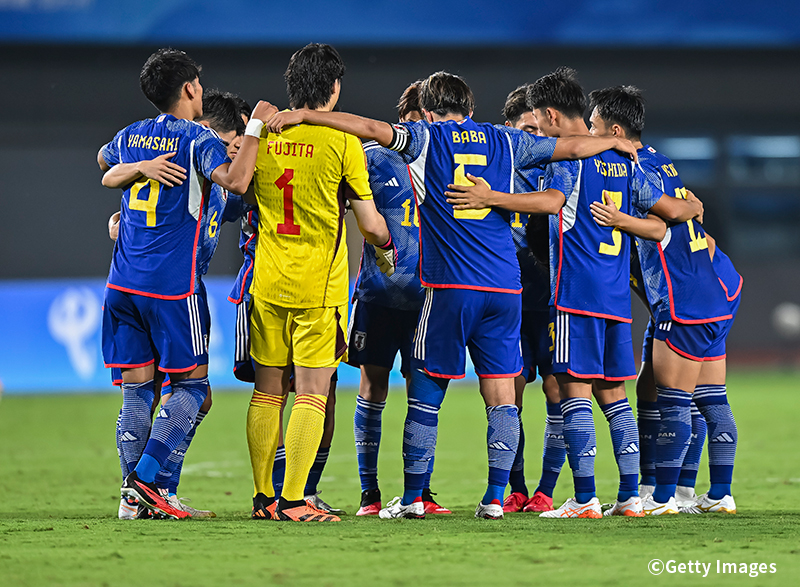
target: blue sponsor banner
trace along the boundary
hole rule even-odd
[[[38,280],[0,281],[0,381],[6,393],[35,393],[113,391],[109,369],[104,368],[101,350],[102,303],[105,285],[104,279],[65,279],[61,280]],[[239,382],[232,375],[235,337],[236,306],[226,299],[235,278],[205,278],[212,322],[209,344],[209,377],[213,386],[249,389],[252,385]],[[340,386],[358,386],[359,370],[342,364],[338,370]],[[404,386],[398,358],[389,383],[394,386]]]
[[[507,0],[501,3],[494,0],[410,0],[400,3],[388,0],[306,0],[303,4],[254,0],[235,0],[231,2],[208,2],[197,0],[0,0],[0,42],[225,45],[303,45],[311,41],[334,43],[338,45],[425,46],[535,45],[692,46],[798,46],[800,42],[800,3],[795,0],[774,0],[756,5],[749,0],[673,0],[669,3],[608,0],[581,0],[566,4],[558,0]]]

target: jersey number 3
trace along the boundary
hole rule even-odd
[[[617,256],[620,254],[622,241],[622,235],[619,228],[614,228],[612,232],[612,244],[600,243],[599,252],[601,254],[612,256]],[[622,206],[622,192],[603,190],[602,194],[604,204],[611,200],[619,210]]]

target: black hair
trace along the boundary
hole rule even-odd
[[[233,94],[232,96],[238,107],[240,115],[244,115],[248,120],[251,116],[252,112],[252,107],[243,99],[237,95]]]
[[[203,99],[203,114],[200,119],[207,121],[212,129],[220,133],[228,133],[234,130],[237,135],[243,135],[245,130],[245,125],[242,119],[240,106],[238,102],[239,98],[233,94],[228,92],[223,92],[217,89],[209,89],[204,92]]]
[[[329,102],[332,95],[335,82],[343,77],[345,70],[345,65],[338,53],[332,46],[326,44],[310,43],[292,55],[284,76],[287,86],[287,93],[291,109],[306,107],[312,109],[318,108]]]
[[[143,66],[140,75],[140,86],[147,99],[161,112],[165,112],[173,108],[180,98],[182,89],[185,83],[190,83],[199,78],[201,69],[185,52],[170,48],[162,48],[151,55]]]
[[[527,104],[530,110],[552,108],[560,112],[569,118],[578,118],[583,116],[587,105],[583,90],[577,79],[577,72],[571,68],[561,66],[553,72],[542,77],[528,87],[526,98]]]
[[[420,88],[424,80],[417,80],[405,89],[399,100],[397,105],[398,117],[401,120],[405,118],[412,112],[418,112],[421,116],[420,97]]]
[[[527,89],[532,84],[524,84],[515,89],[507,97],[502,112],[505,119],[513,125],[517,122],[524,113],[532,110],[528,106],[526,101]]]
[[[474,109],[475,102],[472,91],[463,79],[459,76],[442,71],[438,71],[423,81],[420,90],[420,105],[422,109],[443,116],[450,114],[457,114],[468,117]]]
[[[613,87],[595,90],[589,94],[590,105],[591,111],[597,109],[597,114],[608,124],[617,124],[622,127],[628,139],[639,139],[644,128],[645,118],[645,104],[641,90],[633,86],[616,86]]]

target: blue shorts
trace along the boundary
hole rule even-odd
[[[465,377],[467,347],[477,375],[482,378],[513,378],[522,372],[520,341],[521,315],[521,296],[517,294],[459,289],[442,289],[426,288],[426,299],[421,312],[414,342],[412,368],[421,368],[430,376],[451,379],[459,379]]]
[[[607,319],[568,313],[552,308],[551,312],[554,316],[554,333],[555,337],[553,367],[553,373],[566,373],[580,379],[601,379],[609,381],[620,381],[636,378],[636,371],[632,343],[631,324]]]
[[[158,369],[166,373],[175,372],[185,372],[208,363],[208,347],[210,320],[205,289],[202,283],[197,293],[180,300],[166,300],[122,292],[106,287],[103,311],[102,336],[103,357],[106,367],[131,368],[143,367],[152,364],[159,358]]]
[[[250,295],[245,295],[242,301],[237,306],[233,373],[236,378],[241,381],[251,383],[255,383],[255,376],[254,363],[250,355]]]
[[[529,311],[523,310],[521,324],[521,345],[523,365],[523,373],[527,383],[535,379],[537,374],[542,378],[553,373],[552,359],[554,344],[553,339],[552,322],[549,310],[539,311]]]
[[[419,310],[399,310],[377,304],[356,300],[353,305],[350,324],[348,330],[348,357],[347,364],[356,367],[363,365],[371,365],[391,369],[399,350],[401,358],[401,373],[407,377],[410,368],[411,350],[420,314]]]
[[[641,363],[652,363],[653,340],[655,329],[655,323],[651,316],[648,322],[648,324],[644,333]]]
[[[719,321],[701,324],[684,324],[673,321],[668,321],[657,324],[654,333],[655,339],[664,341],[677,354],[694,361],[714,361],[724,359],[726,355],[726,339],[732,320]]]

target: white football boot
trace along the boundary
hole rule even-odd
[[[386,507],[380,510],[379,515],[380,519],[408,518],[415,519],[421,519],[425,518],[424,503],[420,500],[407,505],[402,505],[401,500],[399,496],[391,500]]]
[[[603,516],[617,516],[638,517],[642,517],[644,516],[641,497],[637,496],[633,496],[622,502],[618,501],[610,508],[603,512]]]
[[[680,508],[680,513],[694,514],[713,513],[736,514],[737,512],[735,501],[731,495],[727,495],[719,500],[710,499],[706,493],[697,497],[694,504],[687,507]]]
[[[676,489],[675,497],[676,503],[679,509],[689,507],[695,505],[698,499],[698,497],[695,492],[694,487],[689,487],[678,485]]]
[[[138,500],[131,498],[121,497],[118,512],[118,518],[121,520],[129,520],[137,518],[138,504]]]
[[[583,504],[577,502],[574,498],[569,498],[560,508],[540,513],[540,517],[547,518],[602,518],[602,514],[601,505],[598,499],[595,497],[588,502]]]
[[[497,520],[503,519],[503,506],[495,503],[485,504],[481,503],[478,504],[475,513],[475,518],[480,518],[484,519]]]
[[[645,516],[674,515],[678,514],[679,510],[674,497],[672,497],[665,503],[656,502],[651,495],[647,495],[643,500],[642,505],[643,512]]]

